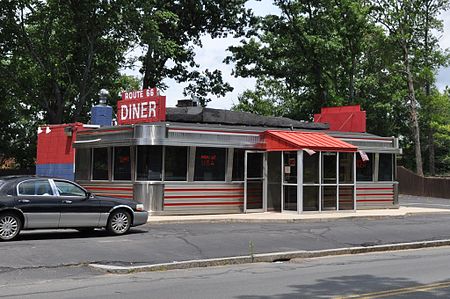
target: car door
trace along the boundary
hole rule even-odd
[[[63,180],[58,180],[54,179],[52,181],[55,187],[59,199],[62,205],[61,208],[61,214],[59,226],[61,228],[90,227],[96,227],[99,225],[100,211],[100,203],[97,198],[88,196],[87,192],[79,186],[71,182]]]
[[[58,228],[59,225],[61,202],[55,194],[48,179],[31,179],[18,183],[16,189],[17,195],[15,199],[17,208],[23,211],[25,218],[25,222],[24,224],[25,228]]]

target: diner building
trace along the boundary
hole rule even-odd
[[[78,126],[79,130],[65,129],[77,136],[71,140],[74,151],[73,171],[75,181],[96,194],[133,199],[144,204],[152,215],[243,213],[256,212],[307,213],[352,211],[363,209],[398,208],[397,182],[395,172],[396,157],[401,151],[396,137],[381,137],[365,132],[365,112],[356,106],[323,109],[315,118],[315,122],[305,122],[284,118],[261,116],[249,113],[196,107],[189,101],[184,101],[182,107],[166,108],[150,103],[136,107],[127,102],[127,109],[121,116],[132,117],[134,112],[137,118],[154,117],[149,110],[158,107],[154,112],[165,114],[151,122],[130,121],[114,126]]]

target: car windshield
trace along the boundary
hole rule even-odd
[[[5,181],[4,180],[0,180],[0,189],[5,183]]]

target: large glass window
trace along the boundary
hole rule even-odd
[[[162,178],[162,164],[163,150],[162,146],[137,146],[137,161],[136,165],[137,169],[137,180],[142,181],[160,181]]]
[[[337,208],[337,190],[336,186],[323,186],[322,189],[322,210],[336,210]]]
[[[114,180],[131,180],[131,164],[130,151],[130,147],[115,147],[114,150]]]
[[[75,179],[78,180],[89,180],[90,171],[91,159],[91,150],[92,149],[89,148],[85,149],[76,149],[75,158]]]
[[[293,211],[297,211],[297,186],[291,185],[285,185],[283,188],[284,196],[283,194],[284,200],[284,210]]]
[[[296,184],[297,184],[297,152],[284,152],[283,155],[283,163],[284,181],[285,183]]]
[[[320,155],[318,152],[310,156],[307,152],[303,152],[303,179],[304,183],[308,183],[317,184],[319,183],[319,159]]]
[[[303,211],[318,211],[319,209],[319,187],[317,186],[304,186],[303,189]]]
[[[336,179],[337,175],[336,171],[337,154],[334,152],[323,152],[322,155],[322,183],[325,184],[336,184]]]
[[[368,153],[366,154],[369,159],[370,160],[363,161],[360,154],[357,153],[356,158],[356,173],[357,175],[356,180],[359,181],[373,181],[373,166],[374,154],[372,153]]]
[[[354,187],[352,186],[339,186],[339,210],[353,210],[354,208]]]
[[[217,148],[197,147],[196,150],[195,160],[194,181],[225,181],[226,150],[227,149],[221,148]]]
[[[181,147],[169,146],[165,148],[165,159],[164,157],[165,165],[165,180],[170,181],[187,181],[187,174],[188,156],[187,158],[188,148],[186,147]]]
[[[353,153],[339,153],[339,183],[342,184],[352,184],[353,182]]]
[[[244,164],[245,150],[241,149],[234,149],[233,158],[233,166],[232,177],[232,181],[243,181],[244,179]]]
[[[378,180],[381,181],[392,181],[393,179],[393,154],[386,154],[380,153],[379,156],[379,165]]]
[[[108,174],[108,149],[106,148],[94,148],[93,151],[93,160],[92,179],[95,180],[107,180],[109,179]]]

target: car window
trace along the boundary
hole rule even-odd
[[[55,181],[55,184],[57,188],[58,192],[60,196],[86,196],[86,192],[84,190],[77,186],[69,182],[61,181]]]
[[[18,190],[18,194],[21,195],[32,195],[49,196],[53,195],[53,192],[50,184],[48,180],[29,180],[31,181],[26,181],[19,184]]]

